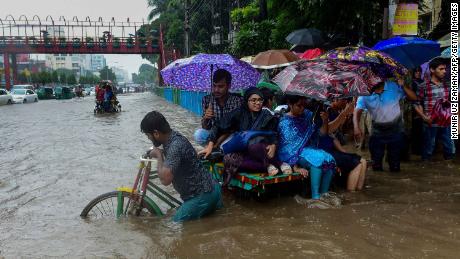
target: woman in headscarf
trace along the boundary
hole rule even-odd
[[[212,152],[214,144],[220,135],[238,132],[249,131],[269,131],[274,133],[270,135],[257,136],[250,140],[247,148],[245,151],[226,154],[224,157],[224,169],[226,176],[225,180],[227,184],[230,179],[238,170],[261,171],[266,171],[271,175],[275,175],[279,172],[278,167],[280,165],[275,156],[277,145],[277,137],[276,133],[278,125],[278,119],[267,110],[262,109],[264,99],[263,95],[259,89],[253,87],[246,90],[244,94],[243,103],[242,107],[231,113],[218,122],[211,128],[208,146],[198,154],[204,154],[205,158]],[[280,167],[284,173],[292,173],[292,169],[286,163]]]
[[[284,115],[280,120],[278,129],[279,141],[278,159],[293,166],[295,172],[299,172],[306,177],[309,173],[311,180],[311,185],[312,199],[316,200],[328,197],[329,186],[335,170],[335,162],[333,157],[328,153],[321,149],[317,148],[319,134],[327,134],[328,130],[328,115],[324,112],[320,112],[321,120],[315,120],[315,115],[312,111],[305,109],[306,101],[304,97],[298,96],[288,96],[286,97],[289,108],[289,112]]]

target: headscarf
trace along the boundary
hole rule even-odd
[[[249,99],[251,95],[255,94],[261,97],[261,98],[265,98],[264,97],[263,93],[257,88],[255,87],[249,87],[244,93],[243,98],[244,102],[242,106],[247,110],[249,111],[248,102]]]

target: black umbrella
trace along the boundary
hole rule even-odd
[[[318,30],[313,28],[308,28],[310,29],[302,29],[291,32],[286,38],[287,41],[292,44],[312,47],[316,47],[320,46],[324,43],[324,39],[321,31]]]

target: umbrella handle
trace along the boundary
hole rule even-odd
[[[215,65],[211,64],[211,67],[210,80],[211,87],[210,88],[212,93],[213,81],[213,66]]]

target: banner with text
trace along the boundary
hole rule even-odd
[[[409,3],[411,4],[398,4],[396,10],[394,18],[393,29],[393,35],[417,35],[418,11],[418,4]]]

